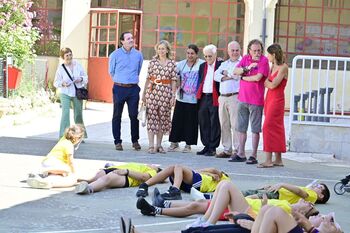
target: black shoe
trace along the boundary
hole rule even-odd
[[[137,140],[136,142],[132,143],[132,147],[137,151],[140,151],[141,149],[141,147],[139,143],[138,142]]]
[[[347,185],[349,183],[350,179],[346,177],[345,179],[344,177],[341,181],[341,182],[343,185]]]
[[[214,151],[208,151],[208,152],[203,155],[205,156],[216,156],[216,152]]]
[[[244,156],[243,158],[237,155],[232,156],[228,161],[231,162],[245,162],[247,160]]]
[[[207,153],[208,152],[208,148],[206,147],[205,146],[202,150],[197,152],[196,154],[199,155],[203,155]]]
[[[250,156],[246,162],[246,164],[257,164],[258,162],[256,158],[252,156]]]
[[[136,194],[136,197],[144,197],[148,196],[148,185],[146,183],[142,183],[139,187],[139,188]]]
[[[144,198],[139,198],[137,201],[136,205],[137,209],[141,210],[141,212],[143,215],[150,216],[155,216],[156,214],[156,208],[148,203]]]
[[[178,188],[171,186],[170,186],[167,192],[166,192],[162,194],[161,193],[161,197],[165,200],[182,200],[181,192]]]
[[[159,188],[155,188],[153,194],[152,201],[152,205],[157,207],[164,208],[164,200],[161,195],[158,189]]]

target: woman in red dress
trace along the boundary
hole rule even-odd
[[[281,154],[286,152],[286,144],[284,122],[284,112],[285,102],[284,91],[288,77],[288,65],[284,61],[284,57],[283,52],[279,44],[273,44],[267,48],[268,58],[272,65],[269,76],[266,80],[264,84],[268,90],[265,98],[264,109],[265,120],[263,126],[263,148],[266,158],[265,162],[258,165],[259,168],[268,168],[276,166],[283,166],[282,158]],[[275,160],[272,162],[272,153],[275,153]]]

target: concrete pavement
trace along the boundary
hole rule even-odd
[[[0,119],[0,232],[119,232],[118,216],[127,216],[132,218],[136,226],[146,231],[159,232],[164,232],[168,230],[180,230],[189,222],[193,221],[194,217],[183,218],[155,217],[142,216],[135,207],[136,199],[135,195],[137,188],[119,189],[108,190],[88,196],[79,196],[74,194],[71,188],[63,189],[39,190],[28,188],[26,184],[19,181],[26,179],[27,173],[35,170],[39,165],[42,158],[52,147],[56,143],[58,132],[60,113],[60,108],[56,104],[51,110],[40,113],[29,113],[25,115]],[[146,153],[147,143],[147,137],[145,128],[140,128],[140,143],[143,148],[140,152],[132,152],[129,136],[129,122],[125,113],[122,121],[124,145],[124,152],[118,152],[114,150],[111,132],[111,122],[112,108],[111,104],[88,103],[84,115],[89,137],[76,153],[78,172],[81,176],[87,177],[92,175],[107,162],[126,162],[133,161],[159,164],[164,167],[171,164],[182,164],[195,168],[199,168],[211,166],[220,168],[229,173],[233,181],[242,189],[257,187],[267,183],[286,182],[301,185],[307,184],[314,179],[319,179],[333,189],[333,185],[350,171],[349,165],[342,161],[338,161],[327,155],[315,155],[286,153],[284,168],[258,169],[254,166],[228,163],[226,159],[209,158],[195,155],[195,150],[202,147],[194,148],[194,152],[190,154],[184,154],[180,152],[150,155]],[[350,232],[350,221],[347,215],[350,204],[350,192],[338,197],[332,190],[332,196],[328,204],[316,206],[323,212],[335,211],[337,220],[346,232]],[[161,191],[168,189],[169,183],[159,185]],[[184,199],[188,199],[189,195],[183,194]],[[169,145],[165,138],[164,146]],[[263,159],[260,152],[258,158]],[[9,125],[12,121],[16,125]]]

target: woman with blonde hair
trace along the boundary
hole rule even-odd
[[[37,174],[30,174],[27,180],[27,184],[32,188],[47,189],[54,187],[71,187],[77,183],[77,178],[75,174],[75,170],[73,160],[74,151],[78,149],[79,145],[82,141],[85,131],[83,125],[73,125],[66,129],[64,135],[53,148],[43,160],[41,164],[41,171]]]
[[[148,69],[148,74],[143,93],[142,100],[146,105],[147,109],[147,127],[149,142],[149,146],[148,153],[152,154],[157,152],[162,153],[166,153],[161,144],[162,142],[163,135],[169,133],[171,129],[171,108],[175,105],[176,87],[176,81],[177,77],[176,72],[176,66],[175,62],[172,58],[172,51],[169,42],[165,40],[162,40],[155,45],[156,54],[150,62]],[[156,135],[156,147],[154,144],[154,139]]]

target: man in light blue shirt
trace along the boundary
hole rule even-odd
[[[132,145],[135,150],[140,150],[141,148],[138,142],[139,136],[139,122],[137,118],[138,112],[138,108],[140,87],[138,85],[140,73],[143,61],[143,57],[141,53],[134,48],[134,44],[133,35],[129,32],[123,32],[120,37],[121,45],[123,46],[111,53],[109,59],[109,72],[114,83],[113,88],[113,102],[114,106],[113,110],[112,127],[114,142],[116,150],[123,150],[121,136],[121,121],[122,113],[125,102],[127,103],[131,127],[131,135]]]

